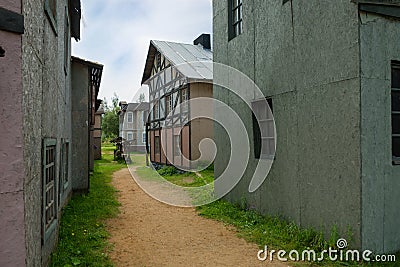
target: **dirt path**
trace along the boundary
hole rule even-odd
[[[278,262],[266,262],[260,263],[257,258],[258,247],[237,237],[234,231],[228,228],[221,223],[206,219],[198,216],[194,208],[180,208],[171,206],[158,202],[143,192],[134,181],[127,168],[115,173],[113,179],[113,185],[119,191],[119,200],[122,204],[121,213],[118,217],[108,222],[108,228],[111,234],[111,241],[114,245],[111,257],[116,266],[198,266],[288,266]]]

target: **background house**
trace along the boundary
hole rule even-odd
[[[93,139],[94,137],[93,144],[93,148],[94,160],[96,160],[101,159],[102,155],[101,153],[102,139],[102,117],[105,112],[104,111],[101,100],[97,100],[97,105],[95,106],[99,106],[95,114],[95,122],[93,132]]]
[[[120,124],[119,130],[120,136],[125,139],[124,145],[125,152],[146,152],[146,132],[145,127],[149,112],[149,102],[133,103],[126,104],[128,103],[122,101],[118,104],[121,108],[119,112],[118,112]]]
[[[47,266],[50,255],[56,245],[62,208],[66,205],[72,193],[75,177],[71,174],[75,167],[72,161],[75,120],[72,118],[73,100],[71,61],[71,37],[80,40],[80,28],[81,8],[79,0],[18,0],[18,1],[0,1],[0,89],[2,112],[0,112],[0,223],[0,266]],[[89,154],[89,147],[80,151],[82,157]],[[89,105],[83,110],[77,112],[88,115]],[[88,84],[89,76],[87,71],[84,79]]]
[[[103,65],[85,60],[76,57],[72,57],[72,119],[73,123],[72,128],[72,163],[74,167],[72,170],[73,182],[73,190],[76,192],[86,192],[89,190],[90,180],[89,182],[90,172],[94,167],[95,124],[96,112],[100,106],[101,100],[97,101],[102,74]]]
[[[238,203],[244,196],[249,204],[261,212],[284,217],[294,221],[300,226],[321,229],[329,236],[331,229],[336,226],[341,236],[346,237],[351,232],[352,246],[377,252],[392,252],[400,249],[400,226],[399,206],[400,196],[399,133],[399,98],[400,24],[399,20],[400,6],[394,1],[322,1],[318,0],[296,1],[230,1],[213,1],[214,14],[214,60],[238,69],[255,81],[272,107],[276,123],[277,141],[275,160],[267,179],[258,191],[251,193],[247,191],[257,160],[254,151],[256,136],[252,135],[254,127],[251,110],[243,106],[242,102],[218,86],[214,87],[214,97],[228,104],[242,116],[251,140],[251,158],[243,179],[225,198]],[[224,132],[216,126],[215,138],[218,148],[215,170],[216,177],[223,172],[230,154],[228,141]],[[229,79],[216,71],[214,75],[216,84],[221,79]],[[247,101],[255,102],[250,91]]]
[[[190,104],[186,101],[199,97],[212,97],[212,81],[213,77],[212,64],[206,64],[212,62],[212,54],[209,35],[201,35],[193,44],[186,44],[152,40],[149,47],[142,83],[149,86],[150,107],[151,111],[148,122],[148,142],[150,146],[150,161],[156,164],[170,164],[183,167],[190,167],[190,163],[185,159],[194,160],[200,158],[199,143],[204,138],[213,138],[213,121],[203,118],[190,121]],[[165,135],[165,144],[161,145],[161,134]],[[183,104],[180,109],[176,109],[178,104]],[[168,113],[170,116],[167,120]]]

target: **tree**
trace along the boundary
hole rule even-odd
[[[105,97],[103,103],[105,111],[104,117],[103,118],[102,125],[103,135],[105,139],[110,139],[115,138],[119,136],[119,121],[118,110],[119,112],[120,108],[118,105],[119,101],[119,97],[115,92],[114,95],[111,99],[112,105],[113,106],[108,106],[108,103]]]
[[[142,92],[139,96],[138,102],[140,103],[145,102],[145,94],[143,93]]]

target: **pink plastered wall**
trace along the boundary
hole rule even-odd
[[[22,101],[22,35],[0,30],[0,45],[5,51],[5,57],[0,57],[0,238],[0,266],[25,266],[25,238],[24,215],[24,176],[23,153],[23,134],[22,130],[23,126]],[[5,0],[0,2],[0,7],[10,10],[14,12],[21,13],[21,1],[9,0]]]

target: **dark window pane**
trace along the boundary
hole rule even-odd
[[[253,132],[254,150],[254,154],[255,158],[260,158],[261,150],[261,131],[256,117],[253,112],[252,116],[253,124]]]
[[[400,114],[393,114],[392,117],[392,134],[400,134]]]
[[[392,140],[392,145],[393,157],[395,157],[400,158],[400,137],[393,137]]]
[[[391,103],[392,107],[392,111],[400,111],[400,91],[398,91],[392,90],[392,101]]]
[[[392,88],[400,88],[400,66],[392,66]]]

